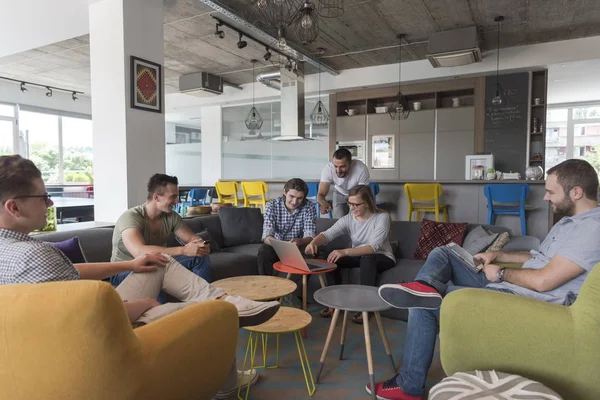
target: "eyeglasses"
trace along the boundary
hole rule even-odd
[[[46,205],[50,205],[49,204],[51,201],[51,195],[47,193],[43,195],[27,195],[17,196],[12,199],[32,198],[43,198]]]
[[[361,203],[355,203],[347,202],[348,206],[352,208],[356,208],[366,203],[363,202]]]

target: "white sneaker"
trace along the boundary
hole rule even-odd
[[[279,301],[261,302],[253,301],[242,297],[229,295],[224,300],[235,305],[238,310],[239,320],[239,327],[249,326],[253,326],[261,324],[267,321],[275,315],[280,306]]]
[[[235,386],[228,389],[221,390],[217,393],[213,399],[218,400],[228,399],[228,398],[238,394],[238,387],[241,382],[242,385],[241,392],[245,391],[248,387],[253,385],[257,382],[259,375],[256,369],[249,370],[243,371],[238,370],[238,384]]]

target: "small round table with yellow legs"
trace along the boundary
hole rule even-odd
[[[302,337],[301,332],[312,320],[311,314],[299,309],[290,307],[281,307],[275,315],[268,321],[262,324],[255,326],[242,328],[250,332],[242,369],[246,371],[246,363],[250,363],[250,370],[257,368],[279,368],[279,338],[280,334],[289,333],[293,333],[295,337],[298,352],[309,396],[314,394],[316,387],[313,377]],[[266,366],[266,358],[267,338],[268,334],[276,334],[277,345],[276,346],[276,358],[275,365],[271,366]],[[263,356],[263,365],[259,366],[255,365],[255,357],[259,342],[262,344]],[[238,400],[247,400],[249,395],[250,385],[247,386],[245,396],[241,397],[242,386],[238,386]]]

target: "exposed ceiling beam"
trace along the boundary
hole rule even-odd
[[[243,28],[251,32],[265,41],[272,43],[277,43],[278,39],[276,38],[247,21],[237,14],[229,9],[214,1],[210,0],[197,0],[200,2],[208,6],[230,19]],[[323,71],[335,76],[339,75],[338,71],[300,51],[293,48],[287,44],[279,50],[297,60],[306,62]]]

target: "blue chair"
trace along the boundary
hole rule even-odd
[[[381,202],[377,202],[377,195],[380,191],[380,187],[378,183],[372,182],[370,182],[369,185],[373,194],[376,204],[376,205],[378,208],[382,206],[385,203]]]
[[[178,203],[175,210],[179,213],[185,208],[196,205],[205,205],[205,199],[209,189],[201,189],[197,188],[190,190],[187,197],[187,201],[182,202]]]
[[[307,199],[314,202],[316,207],[317,214],[317,218],[319,218],[321,214],[320,213],[320,206],[318,202],[317,201],[319,182],[307,182],[308,190],[308,192]],[[328,212],[329,218],[332,218],[332,212]]]
[[[495,215],[519,215],[521,222],[521,235],[527,235],[526,222],[526,207],[525,202],[530,192],[530,186],[527,184],[488,184],[484,186],[484,194],[487,199],[488,217],[488,225],[493,225]]]

